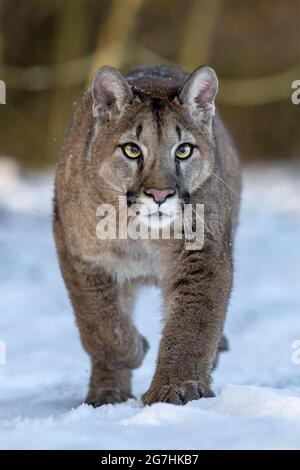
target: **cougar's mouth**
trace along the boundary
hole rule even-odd
[[[146,215],[149,217],[156,217],[160,218],[167,217],[171,219],[173,218],[173,215],[159,210],[160,211],[153,212],[149,214]]]
[[[171,224],[174,219],[174,214],[172,213],[168,213],[161,210],[156,210],[158,211],[149,212],[145,213],[141,212],[139,217],[140,217],[141,222],[149,227],[157,228],[160,229]]]

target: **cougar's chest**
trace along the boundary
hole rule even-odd
[[[141,280],[157,282],[163,277],[164,269],[161,259],[159,249],[151,244],[141,242],[137,240],[137,241],[126,242],[122,245],[118,244],[110,249],[104,251],[96,257],[95,261],[107,272],[120,283],[127,281]]]

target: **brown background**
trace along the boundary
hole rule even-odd
[[[175,63],[191,71],[203,63],[211,65],[218,73],[221,85],[218,102],[221,112],[234,136],[243,160],[300,158],[300,107],[291,103],[291,82],[300,78],[300,0],[63,0],[0,0],[0,78],[7,84],[7,105],[0,105],[0,155],[13,156],[33,167],[44,167],[54,162],[68,121],[94,70],[99,66],[107,64],[126,70],[137,65],[160,63]]]

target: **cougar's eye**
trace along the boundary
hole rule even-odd
[[[177,148],[175,154],[178,159],[186,159],[192,155],[194,148],[195,147],[191,144],[187,143],[182,143],[184,144],[180,144]]]
[[[134,143],[127,143],[121,146],[124,155],[129,158],[133,159],[138,158],[142,155],[142,152],[138,145],[137,145]]]

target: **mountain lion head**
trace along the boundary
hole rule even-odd
[[[171,223],[181,209],[182,205],[193,201],[193,195],[208,177],[214,163],[214,140],[213,129],[214,101],[218,87],[218,81],[215,73],[210,67],[204,66],[197,69],[190,77],[176,69],[173,74],[164,76],[163,67],[149,71],[142,69],[131,73],[126,78],[116,69],[109,67],[102,67],[96,72],[91,85],[91,94],[93,102],[93,127],[89,147],[87,164],[92,178],[93,187],[100,194],[103,201],[117,205],[119,196],[126,196],[128,206],[141,221],[149,226],[155,224],[163,226]]]

